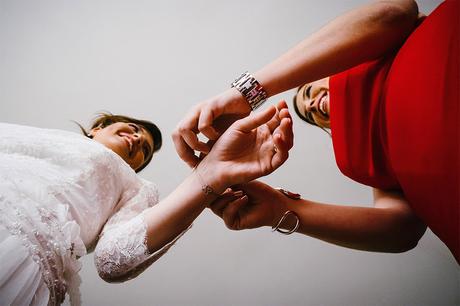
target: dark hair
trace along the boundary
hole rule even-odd
[[[303,85],[298,87],[296,93],[293,97],[293,106],[296,113],[300,119],[309,124],[314,126],[318,127],[324,131],[330,136],[332,136],[331,135],[330,131],[323,127],[318,125],[315,121],[302,114],[298,108],[297,103],[297,95]]]
[[[153,153],[159,151],[162,145],[162,135],[160,129],[153,123],[149,121],[145,120],[136,119],[131,117],[120,115],[115,115],[108,112],[100,112],[94,119],[91,125],[90,129],[94,128],[99,127],[103,128],[115,123],[119,122],[132,123],[140,125],[146,129],[152,136],[154,145],[152,154],[149,156],[147,158],[141,166],[134,171],[138,172],[145,168],[150,162],[153,156]],[[87,137],[92,138],[92,137],[80,123],[75,122],[80,128],[83,134]]]

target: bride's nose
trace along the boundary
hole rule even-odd
[[[143,141],[143,135],[141,133],[137,132],[133,134],[134,141],[138,144],[141,144]]]

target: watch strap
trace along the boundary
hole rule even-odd
[[[255,110],[267,100],[267,94],[265,90],[255,78],[249,73],[245,72],[232,83],[232,87],[236,88],[245,98],[249,104],[252,110]]]

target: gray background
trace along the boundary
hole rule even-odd
[[[232,80],[245,70],[255,71],[339,14],[364,2],[364,0],[280,1],[93,1],[42,1],[0,0],[0,121],[78,131],[70,119],[86,124],[97,111],[104,110],[151,119],[161,127],[165,138],[163,148],[153,159],[153,163],[140,175],[158,184],[163,197],[173,190],[190,171],[177,157],[170,138],[171,131],[192,105],[227,88]],[[301,235],[284,236],[264,228],[250,231],[234,232],[227,230],[220,220],[206,210],[196,221],[193,227],[170,252],[136,279],[124,284],[107,284],[97,277],[91,254],[83,259],[81,291],[84,305],[450,305],[459,304],[459,268],[445,246],[428,230],[416,249],[403,254],[377,254],[344,249]],[[348,205],[371,205],[371,190],[348,179],[340,174],[335,164],[330,138],[320,130],[306,126],[294,118],[295,145],[286,164],[263,181],[302,193],[303,197],[318,201]],[[419,1],[422,12],[430,12],[440,1]],[[290,102],[292,91],[270,99],[272,104],[282,98]]]

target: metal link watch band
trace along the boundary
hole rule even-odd
[[[256,109],[266,101],[267,97],[267,93],[257,80],[249,73],[245,72],[238,78],[232,83],[232,87],[236,88],[245,98],[248,102],[252,110]]]

